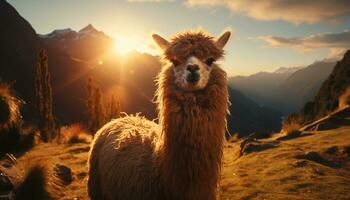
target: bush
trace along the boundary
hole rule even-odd
[[[92,136],[85,130],[81,124],[73,124],[69,126],[64,126],[60,128],[60,130],[58,142],[61,143],[71,144],[78,143],[90,143],[92,139]]]
[[[0,83],[0,131],[4,131],[19,123],[21,119],[20,111],[20,107],[22,103],[20,99],[16,97],[14,93],[11,89],[9,85],[4,83]]]
[[[48,172],[48,169],[46,165],[42,164],[36,163],[24,169],[24,173],[22,176],[20,184],[19,182],[19,187],[16,189],[15,194],[16,199],[21,200],[30,199],[42,200],[45,200],[56,199],[54,194],[54,190],[52,189],[55,184],[51,179],[52,179]]]
[[[289,114],[284,120],[282,124],[282,127],[281,132],[286,134],[298,131],[302,127],[303,123],[303,117],[297,114]]]
[[[22,121],[20,113],[20,106],[22,105],[22,101],[18,98],[16,96],[9,86],[9,85],[4,83],[0,83],[0,152],[4,153],[13,152],[21,152],[25,151],[29,149],[33,146],[34,138],[34,133],[32,132],[24,131],[22,128]]]

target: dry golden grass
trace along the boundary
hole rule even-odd
[[[303,118],[299,115],[295,114],[291,114],[286,117],[287,118],[283,121],[282,126],[281,133],[288,135],[288,134],[299,130],[302,126]]]
[[[69,185],[62,185],[60,189],[58,190],[56,185],[49,185],[49,191],[54,193],[50,196],[54,196],[61,200],[83,199],[87,199],[87,160],[89,148],[89,144],[80,143],[72,145],[67,145],[48,143],[44,143],[36,146],[30,151],[25,154],[16,161],[20,164],[25,165],[28,163],[44,163],[48,170],[48,171],[52,173],[52,170],[56,164],[64,165],[70,168],[72,172],[72,176],[73,180]]]
[[[221,191],[221,198],[224,200],[232,200],[279,199],[283,200],[290,199],[336,199],[342,200],[349,199],[350,195],[350,157],[349,153],[350,145],[350,127],[343,127],[338,129],[327,131],[314,132],[310,135],[281,142],[279,147],[265,150],[244,155],[238,158],[239,152],[239,144],[230,144],[224,150],[224,161],[220,185]],[[331,167],[311,160],[297,158],[304,155],[308,152],[316,152],[325,158],[336,162],[342,162],[342,165],[338,167]],[[277,138],[269,138],[261,141],[275,141]],[[333,154],[329,153],[333,149]]]
[[[92,136],[85,130],[81,124],[73,124],[69,126],[64,126],[60,128],[60,132],[59,136],[58,143],[64,143],[68,144],[81,143],[90,143],[92,139]]]
[[[220,187],[220,196],[222,200],[231,200],[284,199],[333,199],[342,200],[349,199],[350,195],[350,127],[342,127],[334,130],[326,131],[310,132],[310,135],[280,142],[278,147],[250,153],[240,156],[240,140],[234,142],[228,143],[224,149],[224,161],[222,169]],[[50,169],[56,164],[60,164],[68,166],[72,170],[73,180],[71,184],[65,186],[55,195],[60,199],[88,199],[87,192],[87,159],[89,148],[89,144],[82,143],[69,145],[55,144],[46,143],[48,144],[40,144],[18,159],[18,163],[45,163]],[[321,163],[306,159],[301,159],[299,155],[304,155],[308,152],[316,152],[326,159],[336,162],[342,162],[341,166],[328,166]],[[271,138],[259,140],[263,142],[276,141],[277,136]]]
[[[21,119],[20,111],[20,107],[22,103],[16,96],[8,84],[4,83],[0,83],[0,130],[2,130],[10,128],[15,124]]]

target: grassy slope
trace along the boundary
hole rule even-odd
[[[20,164],[24,165],[27,163],[36,163],[38,162],[47,163],[47,166],[52,168],[55,164],[59,164],[68,166],[72,171],[73,178],[73,182],[67,186],[64,187],[61,192],[57,193],[61,200],[83,199],[87,199],[87,187],[86,189],[87,181],[87,158],[89,149],[89,145],[85,144],[64,145],[46,144],[42,144],[35,147],[30,151],[25,154],[17,160]]]
[[[323,131],[315,132],[311,135],[281,142],[280,146],[262,151],[245,155],[237,159],[239,148],[236,144],[228,144],[224,151],[224,163],[222,173],[222,179],[220,184],[222,192],[222,199],[291,199],[350,199],[350,159],[348,154],[346,158],[341,152],[344,147],[350,147],[350,127],[344,127],[329,131]],[[311,151],[318,152],[322,156],[329,160],[337,160],[343,163],[341,167],[334,168],[323,165],[313,161],[294,158],[298,155],[302,155]],[[339,152],[332,155],[324,152],[332,146],[339,146]],[[273,138],[264,141],[274,140]]]
[[[323,153],[329,148],[335,146],[339,146],[340,153],[343,147],[350,147],[350,127],[343,127],[336,130],[315,132],[311,135],[281,142],[279,147],[244,155],[238,158],[239,147],[239,143],[228,143],[225,148],[224,153],[224,163],[222,171],[222,176],[220,184],[221,190],[221,196],[223,200],[230,199],[350,199],[350,168],[349,155],[345,158],[340,156],[339,152],[332,155]],[[26,163],[36,161],[47,162],[52,165],[58,163],[66,165],[72,169],[73,175],[73,182],[63,189],[64,194],[60,194],[61,199],[87,199],[86,183],[87,179],[86,172],[86,167],[88,144],[64,145],[43,144],[36,147],[25,155],[18,159],[19,163]],[[309,151],[315,151],[329,159],[337,159],[343,162],[343,166],[336,168],[329,167],[312,161],[307,160],[295,159],[296,155],[304,154]],[[275,140],[273,138],[264,141]]]

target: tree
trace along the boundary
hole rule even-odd
[[[120,104],[117,100],[113,94],[108,100],[104,100],[102,94],[101,90],[97,85],[91,76],[88,80],[87,87],[88,94],[87,101],[87,113],[88,117],[87,121],[87,125],[90,132],[94,133],[103,125],[112,119],[120,116]]]
[[[55,124],[52,109],[52,96],[51,77],[48,68],[48,57],[45,49],[40,49],[38,56],[38,62],[35,69],[35,88],[36,106],[38,111],[39,125],[41,135],[42,139],[46,142],[55,136]]]
[[[120,102],[115,99],[117,98],[113,95],[112,94],[109,100],[106,104],[106,120],[108,121],[112,119],[117,118],[120,116]]]
[[[88,79],[87,88],[88,93],[87,102],[87,117],[88,121],[87,124],[89,131],[93,132],[94,130],[94,111],[94,101],[93,96],[94,86],[94,82],[92,78],[91,77]]]

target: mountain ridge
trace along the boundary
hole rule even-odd
[[[334,68],[331,73],[328,77],[323,83],[313,99],[313,100],[306,103],[300,113],[306,123],[307,122],[312,121],[324,116],[340,107],[339,100],[340,96],[344,94],[350,86],[350,50],[348,50],[340,61],[337,62]]]
[[[334,67],[334,62],[322,61],[315,61],[315,62],[305,67],[299,69],[293,68],[297,70],[280,70],[278,69],[274,72],[261,72],[248,76],[238,76],[229,78],[229,85],[235,89],[237,89],[250,98],[256,100],[259,104],[276,109],[286,114],[299,111],[306,102],[312,99],[317,92],[323,82],[331,72]],[[286,71],[283,73],[276,73],[276,71]]]

